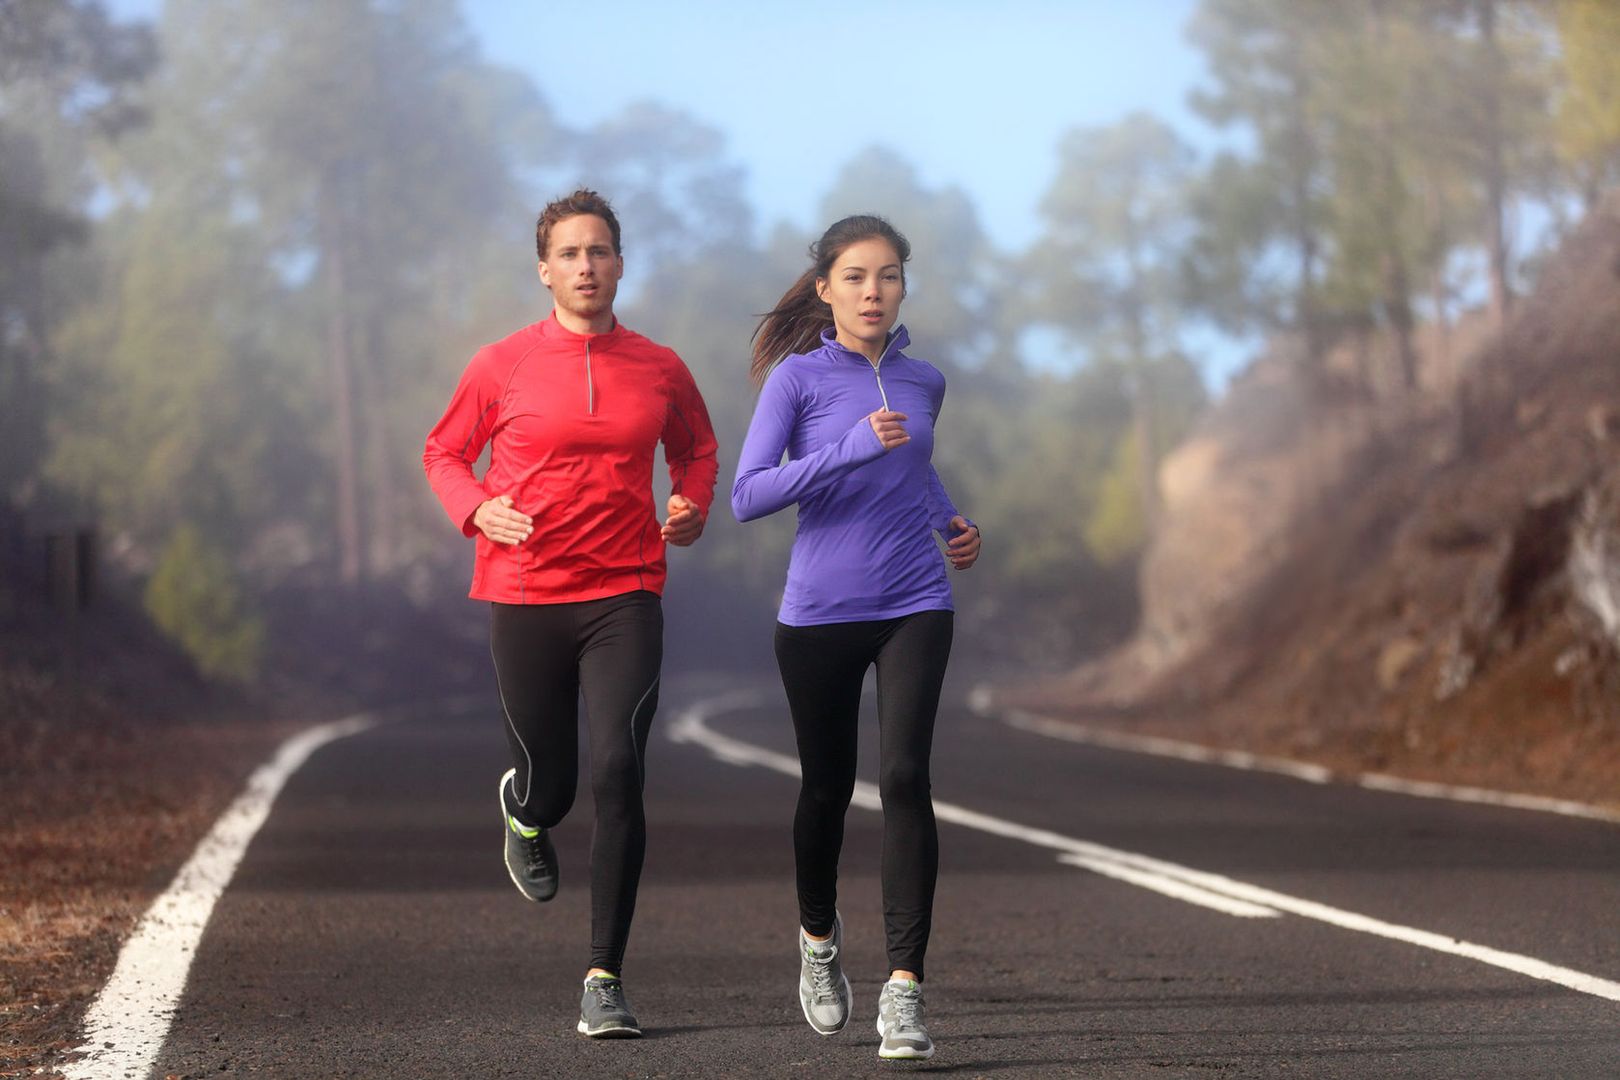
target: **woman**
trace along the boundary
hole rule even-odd
[[[740,522],[798,505],[798,521],[774,643],[794,725],[803,777],[794,824],[801,955],[800,1000],[807,1020],[818,1033],[835,1034],[847,1022],[852,998],[841,964],[841,921],[835,907],[837,864],[855,778],[859,702],[866,669],[877,664],[884,824],[882,887],[890,975],[878,1002],[881,1058],[932,1057],[921,992],[938,860],[937,835],[929,791],[929,758],[935,717],[952,637],[953,605],[945,562],[960,570],[974,565],[981,547],[978,529],[954,508],[929,460],[946,383],[937,368],[903,353],[909,338],[897,323],[910,247],[904,237],[881,217],[855,216],[835,222],[811,249],[813,263],[756,328],[750,375],[764,386],[741,453],[731,504]],[[944,559],[933,534],[947,538]]]

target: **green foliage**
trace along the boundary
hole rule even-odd
[[[984,563],[996,587],[1026,588],[1061,579],[1092,558],[1083,529],[1098,495],[1098,484],[1114,443],[1122,436],[1129,414],[1129,401],[1116,369],[1089,366],[1068,376],[1025,376],[1002,370],[995,386],[979,386],[958,398],[953,388],[938,445],[940,468],[959,504],[985,528],[995,556]]]
[[[1506,269],[1512,262],[1504,220],[1511,199],[1546,189],[1547,39],[1535,4],[1488,0],[1436,4],[1354,0],[1203,0],[1190,32],[1207,57],[1213,85],[1194,96],[1193,106],[1218,126],[1245,129],[1253,136],[1250,153],[1227,152],[1214,163],[1195,194],[1200,229],[1188,259],[1190,290],[1199,309],[1226,328],[1292,329],[1302,333],[1308,357],[1319,360],[1335,328],[1384,325],[1405,341],[1415,320],[1414,297],[1424,290],[1441,318],[1479,277],[1457,277],[1458,254],[1472,248]]]
[[[118,254],[107,276],[109,302],[85,307],[57,334],[60,365],[49,475],[69,489],[86,494],[122,532],[146,546],[161,543],[178,517],[214,521],[225,535],[238,537],[264,522],[269,481],[271,431],[263,421],[286,408],[262,377],[264,358],[232,313],[268,287],[262,271],[246,259],[246,239],[220,220],[188,217],[184,233],[162,206],[153,206],[116,239]]]
[[[1330,52],[1328,39],[1338,21],[1336,0],[1204,0],[1189,25],[1189,37],[1205,53],[1213,85],[1192,95],[1192,107],[1218,128],[1245,127],[1253,133],[1253,150],[1247,154],[1227,153],[1218,158],[1192,195],[1200,225],[1188,257],[1194,303],[1220,325],[1269,331],[1284,327],[1309,331],[1320,277],[1323,234],[1329,220],[1325,136],[1319,116],[1327,97],[1319,85],[1319,60]]]
[[[434,518],[417,468],[421,436],[454,379],[438,373],[493,335],[487,324],[473,331],[466,320],[482,310],[532,314],[532,275],[528,310],[513,299],[534,256],[523,235],[533,211],[517,174],[543,160],[557,132],[536,92],[478,60],[454,4],[440,0],[381,5],[357,1],[287,4],[257,0],[174,0],[164,8],[163,42],[168,63],[158,95],[163,110],[142,170],[145,183],[186,208],[218,208],[251,230],[269,263],[282,271],[276,296],[286,334],[262,337],[270,378],[299,413],[299,441],[317,471],[303,478],[301,514],[317,528],[323,560],[339,565],[343,581],[396,572],[424,551],[420,538]]]
[[[1162,440],[1156,429],[1165,410],[1158,397],[1159,370],[1180,355],[1180,339],[1188,323],[1183,271],[1191,229],[1190,198],[1192,175],[1192,151],[1170,128],[1153,118],[1139,113],[1109,127],[1071,131],[1060,146],[1060,168],[1041,204],[1050,229],[1026,260],[1035,285],[1026,303],[1032,318],[1058,328],[1083,349],[1092,365],[1117,365],[1129,399],[1135,449],[1127,462],[1135,472],[1128,486],[1137,502],[1135,533],[1116,509],[1110,509],[1110,525],[1103,531],[1111,560],[1145,535],[1157,512],[1156,475]],[[1096,461],[1098,471],[1111,467]]]
[[[184,522],[172,531],[143,594],[144,606],[158,627],[188,653],[203,675],[236,682],[251,682],[259,672],[265,640],[264,623],[249,611],[227,553],[207,539],[201,529]]]
[[[1098,561],[1106,566],[1117,566],[1124,560],[1139,553],[1147,541],[1149,524],[1144,514],[1137,486],[1140,469],[1140,443],[1133,433],[1125,433],[1117,443],[1111,463],[1102,477],[1097,497],[1085,525],[1084,533],[1087,545]]]
[[[1112,126],[1071,131],[1061,142],[1059,171],[1046,191],[1041,208],[1049,229],[1030,255],[1028,264],[1036,285],[1028,315],[1062,329],[1095,360],[1119,356],[1140,364],[1174,349],[1184,325],[1180,270],[1191,222],[1188,212],[1188,192],[1193,173],[1192,151],[1166,124],[1145,114],[1135,114]]]
[[[1566,89],[1558,105],[1556,121],[1556,143],[1559,154],[1576,177],[1576,182],[1589,204],[1604,186],[1620,183],[1620,9],[1610,0],[1562,0],[1555,9],[1563,62]]]
[[[100,4],[73,0],[33,0],[0,13],[0,250],[5,253],[0,262],[0,499],[22,502],[37,485],[47,412],[44,385],[51,359],[50,339],[60,314],[76,305],[78,297],[55,295],[51,259],[69,244],[83,239],[88,229],[77,200],[88,189],[93,151],[137,120],[136,87],[152,63],[151,40],[145,29],[111,22]]]

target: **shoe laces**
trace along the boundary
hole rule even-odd
[[[596,995],[598,1007],[604,1011],[615,1012],[625,1011],[622,986],[619,980],[595,979],[587,983],[588,988]]]
[[[813,994],[818,1001],[832,1000],[835,996],[833,986],[833,961],[836,956],[836,951],[829,952],[825,957],[817,956],[807,948],[806,953],[808,962]]]
[[[544,876],[550,868],[545,856],[544,845],[544,833],[540,832],[533,837],[525,837],[519,834],[519,838],[523,848],[525,869],[530,875]]]
[[[922,1025],[923,1002],[920,990],[915,988],[897,988],[890,986],[889,991],[889,1004],[893,1010],[894,1026],[899,1029],[919,1029]]]

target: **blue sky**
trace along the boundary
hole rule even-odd
[[[793,3],[602,3],[587,17],[594,31],[557,31],[546,4],[464,0],[466,15],[492,60],[530,73],[554,107],[573,124],[602,119],[634,99],[657,99],[679,107],[726,133],[731,154],[747,168],[750,195],[766,227],[781,219],[814,228],[817,204],[843,162],[874,142],[892,147],[917,166],[925,184],[959,186],[971,196],[996,245],[1007,251],[1023,247],[1037,234],[1039,198],[1055,172],[1058,138],[1071,127],[1108,124],[1139,108],[1156,113],[1196,142],[1208,135],[1184,105],[1188,90],[1202,75],[1201,58],[1185,43],[1183,29],[1196,0],[1006,0],[996,5],[960,0]]]

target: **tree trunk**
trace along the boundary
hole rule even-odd
[[[362,542],[359,516],[356,438],[352,388],[353,380],[343,229],[333,193],[329,189],[322,195],[320,217],[328,306],[328,357],[335,459],[336,498],[335,513],[339,554],[339,581],[351,589],[360,585],[362,566]]]
[[[1435,307],[1434,336],[1437,369],[1442,372],[1448,386],[1455,384],[1458,373],[1453,370],[1450,334],[1451,326],[1447,309],[1447,293],[1443,272],[1437,268],[1433,273],[1431,283],[1432,301]]]
[[[1409,281],[1404,261],[1396,251],[1389,251],[1384,258],[1384,296],[1383,305],[1386,318],[1392,331],[1403,388],[1410,394],[1419,388],[1418,359],[1413,339],[1414,321],[1411,310]]]
[[[1381,240],[1383,251],[1380,261],[1382,304],[1387,322],[1395,337],[1395,345],[1403,387],[1410,393],[1418,387],[1417,359],[1412,339],[1413,321],[1410,304],[1411,291],[1409,274],[1401,247],[1400,208],[1405,202],[1397,195],[1401,185],[1396,158],[1394,119],[1387,90],[1377,98],[1376,135],[1378,147],[1383,226]],[[1386,56],[1388,48],[1387,14],[1383,0],[1375,0],[1373,7],[1373,31],[1378,54]]]
[[[1293,228],[1298,262],[1296,292],[1296,319],[1303,344],[1306,362],[1314,371],[1322,366],[1326,352],[1315,293],[1315,282],[1318,242],[1311,220],[1311,181],[1316,167],[1306,111],[1312,86],[1303,63],[1302,46],[1295,33],[1290,53],[1295,60],[1289,74],[1293,95],[1291,154],[1291,193],[1294,217]]]
[[[1504,74],[1504,63],[1495,30],[1496,0],[1476,0],[1476,11],[1486,54],[1487,71],[1484,86],[1484,121],[1486,201],[1490,290],[1490,308],[1493,320],[1498,327],[1504,323],[1510,311],[1512,299],[1508,277],[1508,244],[1505,225],[1506,184],[1503,157],[1500,92]]]
[[[390,415],[384,410],[374,408],[365,414],[362,430],[365,486],[369,497],[366,520],[374,524],[367,532],[367,577],[385,575],[397,568],[399,559],[396,524],[399,520],[399,486],[395,464],[400,455],[394,453],[393,430]],[[369,317],[364,323],[366,330],[357,343],[355,362],[356,385],[363,401],[378,402],[384,400],[377,343],[385,338]]]
[[[1458,373],[1453,370],[1450,339],[1449,298],[1446,277],[1446,255],[1452,246],[1445,216],[1444,195],[1434,170],[1428,170],[1424,193],[1424,200],[1429,234],[1438,253],[1429,266],[1429,291],[1433,310],[1433,369],[1440,384],[1447,388],[1452,388]]]

